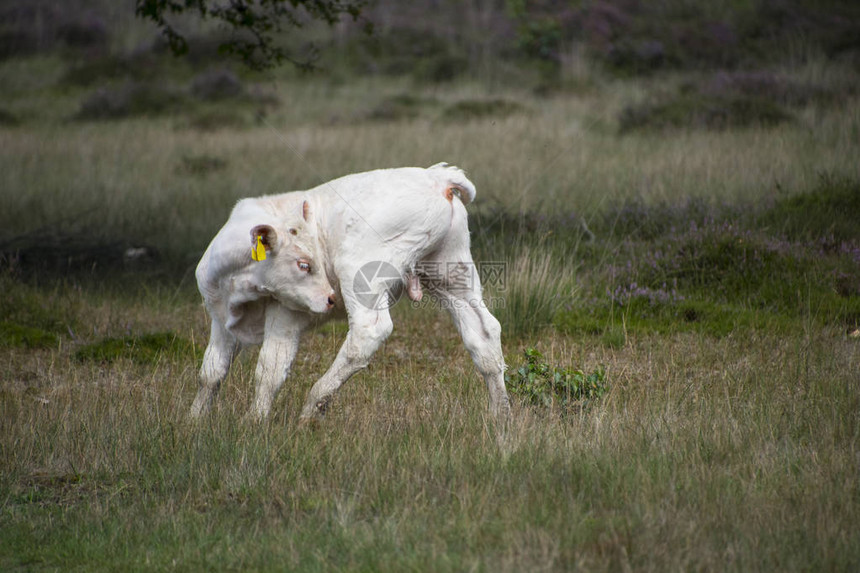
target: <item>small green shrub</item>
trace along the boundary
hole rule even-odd
[[[0,127],[14,127],[20,125],[20,120],[12,113],[7,110],[0,108]]]
[[[229,69],[225,68],[214,68],[198,74],[192,78],[190,89],[191,95],[198,99],[207,101],[231,99],[239,98],[245,94],[245,88],[236,73]]]
[[[39,35],[36,31],[28,29],[0,29],[0,61],[16,57],[27,56],[32,54],[38,52],[40,41]]]
[[[385,98],[366,114],[367,119],[378,121],[397,121],[414,119],[420,116],[423,108],[436,105],[438,101],[432,98],[425,98],[407,94],[400,94]]]
[[[199,155],[185,155],[181,157],[180,163],[177,167],[177,172],[181,174],[186,174],[196,176],[204,176],[211,173],[221,171],[227,168],[228,164],[227,160],[222,158],[206,154]]]
[[[104,19],[93,13],[88,13],[82,10],[82,13],[67,17],[59,24],[56,30],[56,38],[68,48],[79,50],[85,50],[89,53],[108,50],[110,35],[110,28]]]
[[[68,233],[58,232],[22,236],[11,241],[0,256],[8,259],[15,272],[22,276],[34,276],[42,274],[78,272],[91,275],[94,270],[122,268],[124,261],[124,254],[129,245],[125,242],[120,242],[98,235],[90,229]],[[23,319],[23,323],[30,324],[29,320]]]
[[[368,35],[357,35],[345,42],[333,52],[339,64],[361,74],[379,74],[393,76],[411,76],[414,80],[424,83],[451,81],[468,69],[468,61],[462,54],[462,49],[448,39],[428,30],[408,29],[395,27],[385,31]]]
[[[627,329],[621,326],[616,325],[612,325],[603,332],[600,338],[602,344],[606,347],[615,350],[623,348],[627,342]]]
[[[693,128],[722,129],[756,127],[770,127],[793,120],[793,116],[776,102],[763,98],[738,94],[711,96],[692,93],[678,95],[666,101],[628,107],[623,110],[619,119],[619,132],[623,134],[638,131],[657,131],[674,128]]]
[[[130,336],[118,338],[107,338],[101,341],[81,347],[75,352],[75,359],[82,362],[87,361],[109,363],[124,358],[143,364],[154,364],[161,357],[173,358],[192,357],[196,350],[194,344],[170,332],[162,332],[136,336]]]
[[[526,17],[525,10],[522,11],[516,37],[516,48],[525,57],[555,68],[558,66],[563,40],[563,32],[559,23],[555,18],[547,17],[542,18]]]
[[[809,192],[779,199],[774,205],[759,216],[759,224],[795,240],[811,240],[828,239],[834,242],[854,240],[860,240],[860,180],[824,175],[818,185]]]
[[[227,109],[220,107],[210,107],[212,108],[196,109],[192,110],[188,117],[179,122],[177,127],[182,128],[187,128],[200,131],[210,132],[222,129],[243,129],[253,125],[253,120],[240,110],[238,110],[234,107]]]
[[[14,278],[11,274],[0,274],[0,291],[5,294],[0,299],[0,317],[3,317],[4,324],[14,332],[20,328],[25,330],[32,329],[33,333],[38,332],[56,335],[63,335],[77,328],[81,301],[59,290],[55,290],[36,288]],[[33,339],[45,338],[41,335]],[[10,336],[19,336],[14,334],[6,334]]]
[[[725,97],[736,95],[766,99],[782,105],[794,107],[807,105],[811,103],[830,104],[838,100],[843,90],[854,91],[850,80],[846,79],[844,84],[833,82],[808,82],[797,80],[785,74],[758,70],[750,71],[718,72],[700,82],[694,82],[689,85],[689,89],[694,89],[700,93]]]
[[[81,120],[106,120],[130,117],[162,114],[179,109],[186,103],[186,97],[178,91],[148,83],[136,82],[128,82],[118,87],[103,87],[90,94],[83,100],[75,118]]]
[[[164,63],[148,53],[137,53],[132,55],[108,55],[98,58],[88,58],[78,61],[66,69],[60,81],[64,85],[82,87],[89,87],[101,82],[115,81],[120,80],[151,81],[164,71]]]
[[[514,394],[522,397],[530,404],[548,407],[555,405],[565,407],[599,398],[608,392],[609,386],[606,377],[605,370],[601,367],[590,373],[568,367],[553,366],[546,363],[542,354],[536,348],[527,348],[524,352],[526,363],[504,377],[509,391]]]
[[[0,323],[0,347],[50,348],[56,346],[58,342],[58,338],[54,334],[41,329],[22,325],[12,322],[4,321]]]
[[[469,64],[467,58],[456,53],[447,52],[443,52],[430,57],[424,58],[418,61],[416,66],[412,73],[413,78],[418,82],[427,83],[440,83],[453,81],[467,69]]]
[[[593,224],[594,232],[599,236],[612,236],[625,240],[654,240],[689,227],[693,224],[701,226],[709,220],[730,216],[732,212],[729,207],[716,208],[705,199],[693,197],[685,199],[679,203],[647,201],[640,197],[626,200],[616,205],[607,207],[596,219]]]

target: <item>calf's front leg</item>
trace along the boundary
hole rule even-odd
[[[239,347],[236,339],[214,318],[211,322],[210,340],[205,352],[198,380],[198,391],[191,408],[191,418],[197,418],[209,412],[220,388],[221,383],[226,376]]]
[[[355,308],[350,311],[348,334],[334,361],[328,370],[314,385],[309,393],[301,413],[301,421],[306,422],[322,416],[333,394],[354,374],[367,366],[372,356],[394,329],[388,310],[373,310],[361,308]]]
[[[310,320],[306,314],[291,311],[276,302],[271,302],[266,309],[264,340],[259,355],[255,373],[255,400],[251,410],[251,416],[258,420],[264,420],[269,414],[272,403],[288,375],[297,352],[301,335]]]

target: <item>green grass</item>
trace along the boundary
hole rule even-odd
[[[35,379],[19,379],[38,357],[15,359],[2,396],[3,462],[0,554],[4,567],[241,569],[458,569],[465,564],[506,570],[632,567],[638,569],[850,569],[860,558],[852,525],[858,517],[856,459],[859,399],[851,366],[857,343],[817,330],[789,338],[739,331],[731,340],[684,334],[634,337],[621,350],[605,350],[597,340],[544,337],[549,362],[571,361],[589,370],[604,365],[611,392],[571,417],[546,416],[542,409],[515,401],[515,421],[506,447],[500,449],[485,426],[483,391],[449,324],[428,348],[415,348],[414,339],[439,319],[420,313],[395,334],[369,370],[344,388],[324,425],[315,431],[298,430],[295,421],[304,392],[321,367],[317,356],[333,353],[330,334],[311,334],[269,425],[248,424],[242,417],[250,402],[251,363],[243,362],[226,387],[214,416],[194,425],[185,417],[194,389],[195,359],[169,356],[153,365],[118,362],[111,366],[80,364],[67,352],[55,351],[50,365]],[[205,329],[201,310],[177,329]],[[441,369],[427,354],[451,352]],[[516,367],[515,344],[506,348]]]
[[[399,79],[272,79],[267,85],[282,103],[258,112],[251,103],[210,105],[111,121],[69,121],[91,89],[64,84],[62,61],[0,62],[0,76],[15,88],[4,106],[19,124],[0,128],[0,252],[0,570],[258,570],[479,571],[856,570],[860,564],[860,471],[860,390],[857,385],[860,313],[857,216],[860,103],[849,89],[838,106],[816,101],[792,108],[793,122],[714,131],[692,126],[618,134],[623,110],[684,79],[664,76],[636,82],[590,77],[588,91],[538,98],[525,89],[487,87],[463,80],[433,86]],[[430,308],[394,307],[395,331],[370,365],[340,391],[323,423],[314,430],[297,426],[299,407],[344,340],[345,325],[333,324],[308,333],[268,424],[249,423],[255,352],[241,354],[210,417],[196,423],[187,419],[209,326],[192,278],[196,261],[239,197],[304,188],[347,172],[394,165],[428,165],[444,160],[463,166],[479,188],[470,212],[475,260],[505,264],[504,282],[487,281],[486,295],[501,322],[512,391],[521,370],[600,377],[600,393],[560,414],[513,391],[513,422],[503,441],[486,415],[486,390],[447,316]],[[475,102],[506,102],[455,122],[441,119],[447,109],[471,109]],[[832,69],[794,71],[811,82],[838,85]],[[128,262],[124,250],[144,246],[153,254],[144,261]],[[543,353],[532,365],[523,353],[531,347]]]
[[[860,218],[860,180],[835,177],[825,174],[819,183],[806,193],[778,198],[773,207],[760,217],[758,224],[784,234],[790,238],[810,240],[827,239],[833,242],[860,239],[860,227],[852,223]]]
[[[51,333],[35,327],[26,326],[7,321],[0,322],[0,346],[22,346],[30,348],[41,348],[54,346],[57,342],[57,337]]]
[[[117,338],[111,337],[83,346],[76,350],[74,356],[76,360],[106,363],[125,358],[146,364],[153,364],[166,355],[174,355],[181,356],[191,359],[195,354],[192,344],[188,341],[184,340],[169,332],[148,333],[140,336],[129,336]]]

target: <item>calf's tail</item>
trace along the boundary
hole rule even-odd
[[[455,193],[460,199],[464,205],[474,201],[476,194],[476,190],[474,185],[460,168],[442,162],[429,167],[427,170],[433,172],[444,186],[444,192],[447,199],[452,200]]]

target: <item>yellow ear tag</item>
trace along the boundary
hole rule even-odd
[[[255,261],[263,261],[267,259],[265,247],[262,241],[262,236],[258,235],[256,239],[256,243],[254,247],[252,247],[252,259]]]

